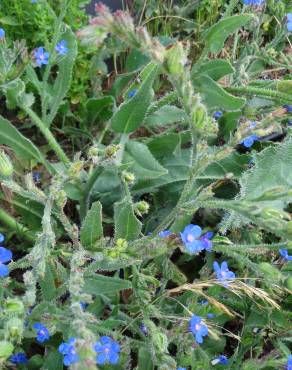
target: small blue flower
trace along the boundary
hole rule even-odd
[[[290,354],[288,358],[287,366],[287,370],[292,370],[292,354]]]
[[[205,299],[198,302],[198,303],[203,306],[207,306],[209,304],[208,300]]]
[[[1,232],[0,234],[0,243],[3,243],[5,239],[5,237]]]
[[[0,247],[0,277],[4,277],[8,276],[9,272],[9,268],[5,265],[5,263],[10,262],[12,258],[12,252],[9,250],[3,247]]]
[[[284,106],[283,104],[283,108],[286,109],[286,110],[288,113],[292,113],[292,105],[285,104]]]
[[[242,144],[247,148],[249,148],[253,145],[255,141],[258,141],[259,137],[256,135],[250,135],[250,136],[244,139],[241,143]]]
[[[162,230],[164,231],[160,231],[158,234],[158,236],[164,238],[171,234],[171,231],[167,230]]]
[[[148,329],[144,323],[143,322],[140,326],[140,330],[144,333],[143,334],[147,336],[148,334]]]
[[[97,353],[96,361],[98,365],[111,364],[117,364],[119,360],[120,347],[118,343],[109,337],[107,336],[102,336],[99,341],[95,343],[93,347],[94,349]]]
[[[25,353],[21,352],[17,353],[13,355],[9,358],[9,361],[15,364],[26,364],[28,361]]]
[[[208,330],[207,326],[203,323],[202,324],[202,319],[200,316],[194,315],[193,315],[189,323],[189,329],[192,333],[193,334],[196,341],[199,344],[203,343],[203,337],[208,335]]]
[[[37,171],[33,172],[33,178],[36,183],[39,183],[41,179],[41,173]]]
[[[45,326],[38,322],[33,325],[33,328],[37,330],[37,335],[36,340],[40,343],[42,343],[50,339],[50,334],[48,330]]]
[[[135,89],[131,90],[128,94],[128,98],[131,98],[135,96],[138,90],[139,89]]]
[[[45,51],[46,50],[42,47],[40,47],[34,51],[34,55],[35,59],[37,65],[40,66],[48,64],[49,55],[50,55],[49,53]]]
[[[76,341],[76,338],[71,338],[67,341],[69,342],[65,342],[61,343],[59,347],[58,346],[58,351],[64,356],[63,360],[63,364],[66,366],[70,366],[70,365],[75,363],[79,361],[79,356],[77,353],[74,345]]]
[[[216,315],[212,313],[207,313],[206,317],[210,319],[215,318]]]
[[[5,37],[5,30],[2,28],[0,28],[0,40],[4,39]]]
[[[220,364],[223,365],[227,365],[228,363],[228,358],[224,355],[219,355],[218,357],[213,360],[212,360],[211,364],[214,365]]]
[[[60,55],[66,55],[68,51],[67,45],[67,41],[65,40],[61,40],[55,47],[55,51]]]
[[[210,239],[213,235],[213,233],[209,232],[201,236],[202,232],[202,229],[197,225],[189,224],[191,225],[186,226],[182,233],[180,233],[181,237],[182,240],[187,250],[192,254],[198,253],[199,252],[205,249],[210,252],[212,248],[212,243]]]
[[[227,262],[225,261],[222,262],[221,267],[220,266],[217,261],[214,261],[213,266],[214,270],[216,274],[217,279],[222,282],[225,287],[228,286],[227,280],[230,280],[235,278],[235,276],[234,272],[230,271],[228,268]]]
[[[289,13],[285,16],[287,16],[287,28],[288,32],[292,32],[292,13]]]
[[[178,367],[177,370],[186,370],[186,368],[182,367]]]
[[[33,4],[37,3],[37,0],[31,0],[32,5]]]
[[[256,6],[260,6],[264,4],[265,2],[265,0],[243,0],[243,2],[245,5]]]
[[[223,114],[221,111],[217,111],[213,114],[213,118],[216,120],[219,120]]]
[[[84,302],[80,302],[80,307],[84,310],[88,307],[88,303]]]
[[[286,260],[288,261],[292,261],[292,256],[289,256],[288,251],[287,249],[279,249],[279,252],[282,257]]]

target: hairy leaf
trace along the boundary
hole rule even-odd
[[[138,237],[141,231],[142,225],[140,221],[136,217],[134,213],[133,206],[132,202],[128,198],[124,198],[121,202],[115,203],[114,208],[115,233],[115,239],[122,238],[128,240],[134,239]]]
[[[89,248],[93,246],[103,235],[102,218],[102,207],[101,203],[97,201],[97,202],[93,203],[84,220],[80,232],[80,236],[81,242],[83,246]]]

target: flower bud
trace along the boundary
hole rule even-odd
[[[0,178],[5,179],[10,179],[13,173],[13,167],[9,158],[5,153],[4,151],[0,151]]]
[[[21,319],[14,317],[7,321],[5,327],[6,325],[6,330],[8,333],[10,338],[20,339],[22,337],[23,331],[23,322]]]
[[[120,145],[108,145],[110,146],[106,147],[105,152],[106,157],[110,158],[114,156],[119,150],[120,149]]]
[[[135,175],[132,173],[131,173],[124,171],[122,175],[125,182],[129,184],[130,185],[132,185],[135,181]]]
[[[24,307],[23,303],[19,300],[17,299],[10,298],[6,300],[4,304],[4,308],[5,312],[16,314],[22,314],[24,311]]]
[[[175,75],[180,75],[184,73],[185,63],[186,65],[187,59],[186,52],[181,42],[180,42],[178,43],[177,43],[169,49],[167,50],[166,55],[166,62],[169,73]]]
[[[149,205],[146,201],[140,201],[135,204],[135,209],[136,213],[140,216],[144,214],[147,214],[149,211],[150,206]]]

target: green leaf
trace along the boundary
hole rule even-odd
[[[146,347],[142,346],[141,346],[139,350],[138,361],[138,370],[152,370],[154,369],[154,365],[152,359],[151,353]]]
[[[218,84],[209,77],[204,75],[193,79],[194,87],[202,94],[203,98],[209,109],[213,109],[218,108],[222,110],[231,111],[238,110],[244,106],[246,100],[243,98],[236,97],[228,93]]]
[[[223,48],[225,41],[228,37],[234,33],[239,29],[249,23],[255,17],[251,14],[243,14],[241,15],[236,15],[228,17],[222,19],[214,25],[209,28],[204,36],[205,42],[205,46],[204,53],[212,52],[213,53],[218,53]]]
[[[8,358],[12,353],[14,348],[13,344],[7,341],[0,341],[0,359],[3,359],[1,360]]]
[[[132,285],[130,281],[118,278],[101,275],[96,275],[84,278],[85,282],[83,289],[84,293],[97,295],[99,294],[110,295],[118,293],[119,291],[132,288]]]
[[[80,239],[83,246],[88,248],[93,247],[96,242],[103,236],[102,217],[102,204],[98,201],[93,203],[84,220],[81,228],[80,235]]]
[[[146,145],[142,143],[134,141],[129,141],[126,146],[126,150],[124,154],[123,161],[124,164],[127,164],[127,169],[134,173],[137,179],[145,179],[156,178],[167,174],[167,170],[163,167],[160,164],[154,157],[151,153]]]
[[[142,125],[146,116],[147,110],[153,98],[154,94],[152,88],[153,83],[158,71],[158,66],[154,64],[151,64],[151,67],[145,80],[141,83],[135,96],[127,100],[122,104],[114,115],[112,119],[112,127],[114,131],[122,133],[129,133],[137,129],[141,125]]]
[[[265,193],[270,192],[274,193],[276,188],[281,189],[282,192],[291,190],[292,186],[292,140],[290,139],[285,142],[272,147],[272,146],[265,149],[253,158],[254,165],[250,170],[245,172],[240,181],[241,189],[241,195],[240,199],[251,201],[261,197]],[[274,207],[279,208],[277,207],[283,208],[287,201],[281,200],[269,201],[268,202]]]
[[[200,76],[200,75],[204,74],[208,76],[214,80],[217,81],[226,75],[234,73],[234,69],[231,65],[229,61],[222,59],[215,59],[207,62],[200,66],[197,70],[195,65],[192,71],[192,77]]]
[[[149,115],[147,117],[145,121],[145,125],[148,126],[162,126],[182,121],[186,118],[186,116],[185,112],[181,109],[175,106],[166,105]]]
[[[39,283],[41,288],[43,299],[46,301],[52,301],[56,296],[56,289],[54,276],[52,272],[52,266],[48,263],[46,263],[46,266],[45,273],[44,277],[39,280]]]
[[[121,202],[115,203],[114,208],[115,233],[115,239],[122,238],[128,240],[132,240],[137,238],[141,232],[142,226],[141,222],[137,219],[134,213],[132,201],[125,197]]]
[[[57,350],[51,349],[47,355],[43,364],[42,369],[47,370],[53,369],[56,370],[62,370],[63,368],[63,357]]]
[[[97,98],[92,98],[87,100],[86,105],[86,110],[87,122],[88,122],[90,126],[96,122],[97,120],[100,121],[105,121],[111,118],[111,117],[113,113],[113,109],[115,102],[114,98],[111,96],[103,96],[105,97]]]
[[[49,113],[45,121],[49,124],[52,122],[58,111],[58,110],[70,87],[72,76],[72,72],[75,59],[77,55],[77,43],[76,38],[74,34],[71,29],[67,29],[65,33],[61,35],[60,39],[67,41],[68,53],[64,56],[62,56],[60,61],[58,64],[58,73],[51,91],[51,96],[49,100],[48,109]]]
[[[34,160],[38,162],[43,164],[51,173],[54,171],[50,164],[46,161],[42,154],[34,144],[30,140],[26,138],[7,120],[0,115],[0,144],[9,146],[22,161],[29,161]]]

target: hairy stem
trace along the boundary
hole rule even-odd
[[[4,209],[0,208],[0,221],[12,230],[16,232],[27,240],[30,241],[35,241],[35,235],[30,230],[20,223],[15,220],[12,216],[7,213]]]

